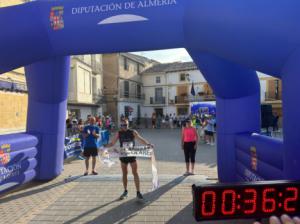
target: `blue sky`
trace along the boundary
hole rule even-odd
[[[162,63],[166,63],[182,61],[183,62],[192,61],[192,59],[184,48],[178,48],[180,49],[161,50],[157,51],[153,51],[135,52],[131,52],[135,54],[136,54],[156,60]]]

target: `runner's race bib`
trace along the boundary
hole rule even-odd
[[[149,146],[135,146],[134,147],[133,142],[124,142],[122,147],[119,149],[117,149],[118,153],[119,153],[119,157],[134,157],[147,158],[151,158],[153,150],[153,148]]]

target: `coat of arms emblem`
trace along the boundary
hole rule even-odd
[[[59,30],[64,28],[64,18],[63,20],[64,7],[62,6],[58,6],[56,7],[52,7],[50,13],[50,23],[53,30]]]
[[[257,171],[258,161],[257,156],[257,152],[256,147],[252,147],[250,148],[251,160],[251,166],[252,170]]]

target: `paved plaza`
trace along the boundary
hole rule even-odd
[[[151,192],[151,164],[149,160],[138,160],[142,188],[145,198],[145,202],[138,202],[135,198],[135,191],[131,174],[129,178],[129,197],[122,201],[117,200],[122,191],[121,177],[119,163],[110,168],[98,166],[99,175],[82,177],[84,169],[83,161],[74,161],[65,164],[63,174],[50,182],[44,183],[35,182],[27,185],[23,188],[8,194],[0,199],[0,212],[1,216],[0,223],[37,223],[99,223],[103,224],[122,223],[190,223],[196,223],[192,216],[192,202],[191,187],[193,183],[208,183],[217,181],[216,153],[216,146],[201,145],[198,149],[196,160],[196,176],[182,177],[185,170],[184,157],[180,145],[180,130],[148,130],[140,130],[143,136],[155,145],[160,183],[160,188],[155,191]],[[252,223],[252,221],[220,221],[218,222],[203,222],[204,224],[217,223],[246,223]]]

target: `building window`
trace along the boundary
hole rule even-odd
[[[92,77],[92,84],[93,88],[92,89],[93,95],[97,95],[97,81],[96,77]]]
[[[161,78],[162,77],[158,76],[156,78],[156,83],[161,83]]]
[[[78,81],[78,89],[80,93],[89,94],[91,94],[91,76],[90,72],[80,67],[78,67],[78,73],[77,71]]]
[[[137,98],[140,99],[141,99],[141,85],[137,84]]]
[[[180,80],[181,82],[185,81],[186,75],[183,73],[181,73],[180,76]]]
[[[128,99],[129,95],[129,81],[124,81],[124,97],[127,97]]]
[[[155,88],[155,101],[161,101],[163,97],[163,88]]]
[[[96,56],[95,54],[95,59],[97,63],[101,63],[101,55],[97,54]]]
[[[85,72],[85,82],[84,80],[85,86],[85,91],[83,91],[87,94],[91,94],[91,81],[90,72],[86,71]]]
[[[124,58],[124,70],[128,70],[127,71],[129,70],[128,61],[128,60],[125,56]]]
[[[181,73],[180,76],[180,78],[179,78],[181,82],[188,81],[189,81],[190,77],[190,75],[185,73]]]
[[[138,63],[137,65],[137,74],[139,75],[141,71],[140,65]]]
[[[79,68],[78,69],[78,74],[77,72],[78,80],[78,89],[80,93],[84,93],[85,91],[85,87],[84,83],[85,81],[84,70],[83,70]]]

